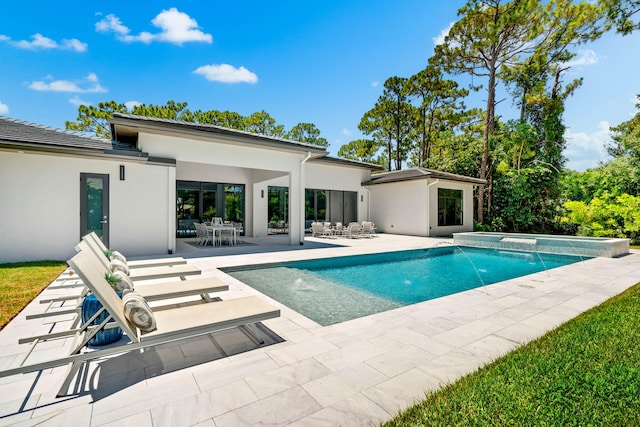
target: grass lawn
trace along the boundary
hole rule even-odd
[[[423,402],[407,410],[385,425],[394,426],[639,426],[640,420],[640,283],[625,292],[586,312],[540,338],[514,351],[439,391],[429,394]]]
[[[7,264],[0,264],[0,330],[47,286],[66,269],[66,263],[59,261],[40,261],[38,262],[31,262]]]

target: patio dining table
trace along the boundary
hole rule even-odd
[[[207,230],[211,231],[214,239],[213,243],[215,247],[216,241],[217,241],[216,236],[219,235],[222,230],[232,230],[233,236],[233,244],[236,245],[237,243],[237,227],[229,225],[225,225],[224,224],[220,225],[206,225]],[[219,243],[222,245],[222,242]]]

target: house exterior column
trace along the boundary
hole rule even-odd
[[[302,171],[304,167],[304,164],[300,164],[289,173],[289,206],[288,210],[289,226],[289,245],[298,245],[302,243],[304,236],[301,232],[301,228],[304,227],[304,222],[302,219],[302,214],[304,207],[304,197],[300,195],[304,194],[303,174]]]

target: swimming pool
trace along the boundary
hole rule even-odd
[[[224,272],[257,290],[324,326],[448,295],[529,274],[581,261],[585,257],[450,246],[426,249],[321,259],[262,265],[222,268]]]

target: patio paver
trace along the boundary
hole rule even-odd
[[[232,331],[150,349],[142,353],[119,355],[90,363],[85,373],[87,379],[76,384],[76,393],[60,399],[54,396],[65,369],[58,368],[0,379],[0,425],[134,425],[138,427],[172,425],[233,426],[258,424],[304,426],[327,425],[377,425],[424,397],[425,393],[472,371],[596,305],[640,281],[640,253],[636,252],[617,259],[599,258],[358,319],[324,327],[283,306],[281,317],[263,323],[276,335],[272,344],[258,348]],[[218,248],[199,249],[190,245],[179,246],[178,254],[186,257],[206,275],[220,278],[231,287],[222,299],[259,293],[219,271],[218,267],[429,247],[441,240],[407,236],[380,235],[376,238],[355,240],[309,238],[304,247],[284,247],[276,235],[223,251]],[[24,315],[43,309],[35,301],[0,332],[0,369],[15,362],[18,337],[64,326],[63,318],[55,326],[51,319],[25,320]],[[57,351],[61,344],[52,344],[42,353]]]

